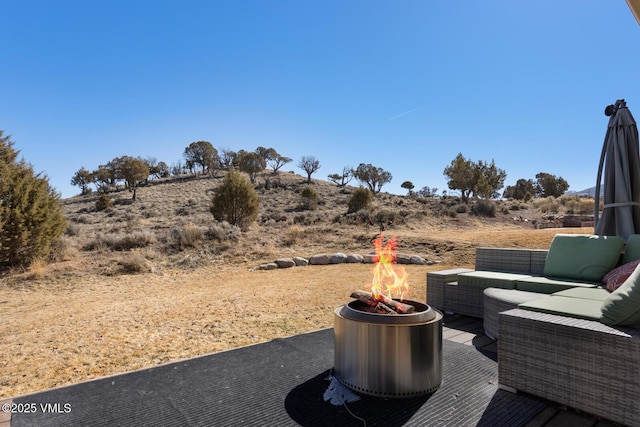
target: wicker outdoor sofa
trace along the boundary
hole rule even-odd
[[[594,318],[581,318],[541,311],[535,306],[545,306],[540,301],[570,302],[571,291],[577,294],[605,293],[601,287],[590,282],[581,287],[565,291],[566,297],[542,292],[539,300],[512,308],[507,303],[506,310],[497,314],[499,384],[503,389],[525,392],[626,425],[640,426],[640,326],[610,326]],[[504,284],[521,274],[536,278],[544,274],[548,250],[477,248],[475,270],[459,269],[431,272],[427,273],[427,304],[445,311],[478,317],[484,316],[486,300],[485,293],[486,287],[459,285],[458,279],[465,276],[483,276],[483,271],[496,273],[498,288],[509,288]],[[627,247],[627,254],[622,254],[616,264],[639,258],[640,236],[634,236],[634,249]],[[640,284],[640,266],[628,280],[634,280]],[[593,307],[600,307],[603,298],[598,301],[584,302]],[[585,287],[590,283],[592,288]],[[505,291],[517,293],[521,291]]]

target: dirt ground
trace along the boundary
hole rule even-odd
[[[189,270],[166,268],[162,272],[112,276],[86,271],[56,279],[42,278],[5,284],[0,295],[0,399],[192,357],[332,326],[334,310],[348,301],[350,292],[355,289],[369,289],[372,265],[352,264],[300,267],[267,271],[255,269],[258,263],[253,261],[203,266]],[[489,227],[461,229],[448,228],[439,230],[413,230],[399,237],[399,252],[403,251],[403,237],[415,248],[421,238],[441,254],[440,264],[428,266],[406,265],[412,291],[408,298],[422,301],[426,300],[426,272],[457,266],[473,266],[475,246],[547,248],[556,233],[592,233],[594,229],[546,229]],[[57,267],[64,271],[64,262]]]

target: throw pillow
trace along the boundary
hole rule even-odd
[[[605,324],[610,325],[631,326],[636,328],[640,327],[640,266],[638,266],[624,283],[603,302],[602,309],[602,316],[600,321]]]
[[[640,259],[625,264],[612,270],[606,274],[603,278],[603,284],[605,285],[606,289],[612,292],[619,288],[629,277],[640,263]]]

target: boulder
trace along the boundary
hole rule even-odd
[[[306,259],[301,257],[294,257],[293,260],[295,262],[296,266],[307,266],[309,263],[310,262]]]
[[[309,264],[314,265],[326,265],[330,263],[330,259],[329,255],[325,254],[317,254],[312,256],[309,260]]]
[[[362,255],[358,254],[349,254],[347,257],[347,263],[362,263],[364,258]]]
[[[396,256],[396,263],[399,264],[410,264],[411,262],[411,257],[407,255],[403,255],[401,254]]]
[[[271,270],[279,268],[277,267],[279,266],[275,263],[265,263],[267,264],[262,264],[257,268],[260,270]]]
[[[377,255],[373,254],[368,254],[363,257],[363,262],[366,263],[370,264],[377,263],[379,258]]]
[[[290,268],[295,266],[296,264],[294,260],[290,258],[280,258],[276,260],[275,261],[275,265],[276,263],[279,268]]]
[[[347,260],[347,255],[346,255],[343,253],[334,253],[330,258],[330,263],[332,264],[336,264],[345,263]]]
[[[410,257],[410,260],[411,264],[422,265],[426,264],[426,260],[420,256],[416,255],[414,255]]]

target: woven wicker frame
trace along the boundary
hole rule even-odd
[[[640,391],[640,330],[607,326],[597,322],[517,309],[513,309],[499,314],[498,368],[500,385],[522,391],[627,425],[640,425],[640,406],[637,402]]]
[[[427,273],[427,283],[426,298],[427,304],[443,311],[447,310],[445,302],[445,283],[455,282],[458,274],[465,272],[473,271],[472,269],[462,268],[455,268],[457,269],[444,270]]]
[[[484,311],[483,288],[459,285],[457,283],[457,274],[474,271],[470,269],[459,268],[427,273],[427,293],[426,298],[427,304],[447,312],[482,318]],[[544,264],[548,251],[543,250],[477,247],[476,252],[475,270],[488,271],[497,271],[537,275],[541,275],[544,269]]]
[[[496,319],[485,319],[485,326],[489,332],[498,330],[498,362],[499,384],[505,388],[529,393],[625,425],[640,426],[640,406],[637,402],[640,391],[640,330],[607,326],[598,322],[511,308],[506,303],[504,307],[487,307],[499,314]],[[457,276],[461,271],[457,269],[444,272],[432,272],[427,274],[427,301],[448,312],[483,317],[484,295],[482,288],[457,285]],[[476,248],[476,270],[512,272],[535,275],[542,275],[547,254],[546,250],[487,248]]]

